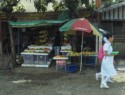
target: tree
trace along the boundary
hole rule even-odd
[[[26,12],[26,10],[24,6],[22,4],[18,4],[18,5],[13,7],[13,12]]]
[[[53,5],[54,12],[55,11],[61,11],[65,9],[65,6],[63,2],[57,3],[58,2],[54,2]]]
[[[79,10],[82,6],[84,3],[86,7],[88,9],[93,9],[94,8],[92,4],[92,7],[89,3],[89,0],[61,0],[63,1],[65,6],[69,9],[73,17],[74,18],[78,18],[79,16]],[[93,2],[92,3],[93,5]]]
[[[7,21],[8,21],[13,17],[11,16],[13,11],[13,7],[17,5],[20,1],[21,0],[3,0],[0,5],[0,10],[5,13],[5,14],[7,17]],[[16,64],[16,57],[14,45],[13,39],[13,35],[11,27],[9,25],[9,32],[10,36],[11,48],[12,53],[10,55],[11,59],[10,57],[11,61],[10,64],[12,69]]]
[[[107,6],[109,6],[115,2],[112,0],[102,0],[104,5]]]
[[[47,8],[48,3],[51,3],[49,2],[53,3],[53,7],[55,11],[59,11],[64,9],[67,8],[68,8],[71,14],[72,14],[72,18],[78,18],[79,16],[79,9],[83,6],[81,5],[85,4],[86,8],[91,9],[93,8],[93,4],[92,7],[89,3],[89,0],[61,0],[59,4],[58,4],[56,0],[34,0],[34,5],[39,13],[39,11],[41,11],[45,12],[46,10],[46,6]]]
[[[87,9],[89,6],[89,0],[81,0],[81,2],[83,5],[84,3]]]
[[[47,8],[46,7],[46,2],[43,0],[35,0],[34,3],[34,5],[37,10],[37,12],[43,11],[41,12],[46,12]]]
[[[19,0],[3,0],[0,5],[0,11],[4,12],[9,20],[11,18],[11,14],[13,11],[13,7],[16,6],[17,6],[17,4],[21,1]]]
[[[78,9],[79,11],[79,1],[81,0],[63,0],[63,1],[65,5],[70,11],[73,17],[74,18],[78,18],[79,16]]]

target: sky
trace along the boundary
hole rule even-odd
[[[24,7],[26,10],[26,12],[36,12],[37,11],[34,6],[34,0],[20,0],[20,2]],[[49,5],[48,3],[47,11],[52,11],[53,10],[51,2]],[[62,0],[57,0],[59,2]],[[1,1],[3,0],[0,0]],[[90,0],[90,1],[91,1],[92,0]]]
[[[37,11],[34,6],[34,0],[20,0],[20,2],[25,8],[27,13],[28,12],[36,12]],[[49,11],[53,10],[52,5],[53,4],[48,4],[47,11]],[[59,2],[61,0],[56,0]]]

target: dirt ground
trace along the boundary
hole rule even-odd
[[[113,83],[109,83],[110,88],[108,89],[102,89],[98,86],[100,86],[100,81],[96,81],[95,78],[95,69],[93,68],[88,68],[82,73],[76,72],[78,73],[73,73],[57,72],[54,66],[53,66],[49,68],[29,68],[19,67],[11,71],[5,71],[1,70],[0,73],[0,95],[125,95],[125,72],[118,72],[118,76],[114,78],[113,78],[115,82]]]

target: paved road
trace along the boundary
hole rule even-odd
[[[21,68],[19,67],[12,71],[0,71],[0,95],[125,95],[125,80],[114,82],[116,83],[108,84],[110,85],[110,89],[99,89],[100,81],[99,82],[95,80],[95,71],[93,68],[87,69],[85,70],[85,74],[81,74],[78,72],[73,74],[65,73],[60,73],[55,71],[55,67],[47,68]],[[121,72],[115,79],[119,80],[121,79],[125,79],[125,72]],[[13,83],[13,81],[15,82],[17,83]],[[25,81],[26,80],[28,81]]]

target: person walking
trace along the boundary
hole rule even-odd
[[[114,55],[111,54],[113,50],[111,42],[112,44],[114,37],[112,34],[108,34],[106,35],[107,41],[106,43],[105,43],[103,47],[104,55],[103,60],[102,58],[101,71],[101,83],[100,88],[109,88],[109,86],[107,84],[108,81],[110,81],[110,78],[113,76],[117,75],[117,73],[114,66]]]
[[[101,66],[102,60],[98,59],[98,61],[96,65],[96,70],[95,79],[98,81],[101,76]],[[103,45],[107,42],[109,41],[107,39],[105,34],[104,37],[102,39],[102,45]]]
[[[59,55],[60,54],[61,44],[61,36],[59,31],[57,32],[56,33],[56,34],[53,40],[53,47],[54,49],[55,55]]]

